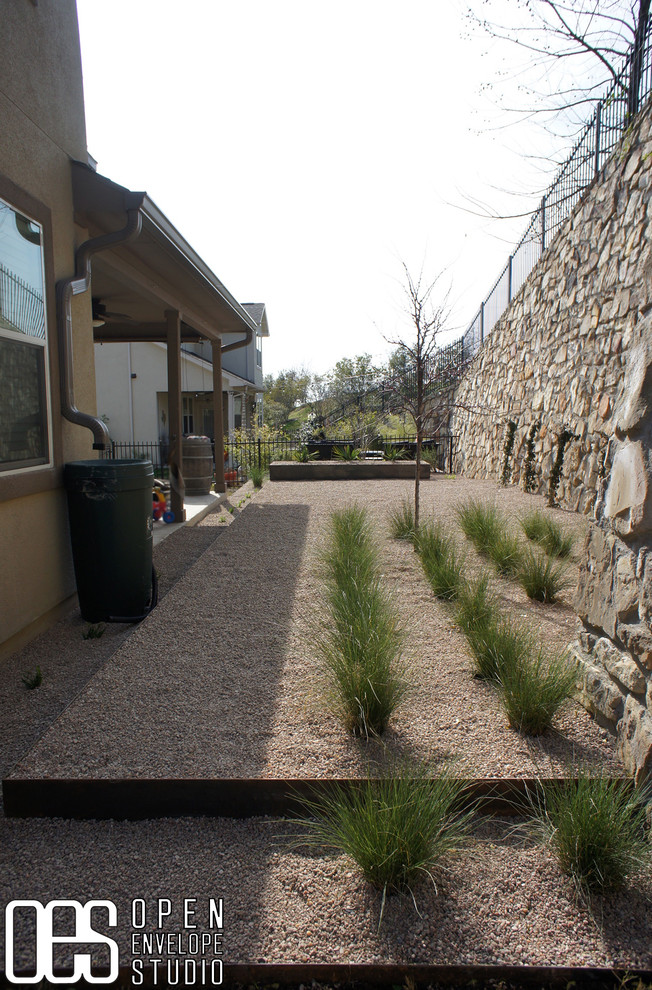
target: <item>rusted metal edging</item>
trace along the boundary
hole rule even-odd
[[[317,985],[321,987],[336,986],[340,989],[373,990],[378,987],[409,987],[420,990],[448,987],[469,988],[499,987],[503,990],[517,990],[523,986],[543,990],[573,987],[577,990],[618,990],[624,986],[649,986],[652,982],[652,970],[628,970],[600,967],[493,965],[459,965],[380,963],[368,964],[306,964],[296,963],[234,964],[224,963],[221,986],[250,988],[293,987]],[[104,985],[116,988],[131,988],[133,973],[130,967],[121,965],[118,980]],[[146,990],[154,986],[161,987],[160,975],[155,981],[152,967],[144,966],[138,985]],[[54,975],[60,980],[72,976],[72,970],[55,969]],[[97,986],[82,979],[75,983],[75,987]],[[0,984],[8,986],[4,972],[0,970]],[[14,974],[19,978],[31,976],[30,970]],[[96,976],[101,976],[105,971],[98,969]],[[210,983],[195,983],[204,986],[214,985]]]
[[[9,817],[56,817],[82,819],[140,820],[153,818],[198,816],[243,818],[263,816],[270,817],[291,817],[301,813],[302,799],[315,799],[341,786],[354,786],[363,782],[359,779],[291,779],[287,778],[219,779],[138,779],[60,779],[22,778],[11,776],[3,780],[5,814]],[[477,803],[481,813],[489,815],[516,815],[531,806],[531,800],[539,788],[560,778],[502,778],[498,779],[464,779],[466,805]],[[623,786],[631,786],[631,782],[623,778]]]

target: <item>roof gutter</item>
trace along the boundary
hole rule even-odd
[[[221,346],[221,353],[225,353],[248,345],[252,340],[254,331],[249,328],[245,330],[245,337],[240,340]]]
[[[75,405],[73,375],[72,297],[88,290],[91,278],[91,258],[96,253],[129,241],[138,236],[142,226],[141,208],[146,194],[128,192],[125,196],[124,206],[127,214],[127,224],[119,230],[87,240],[78,249],[75,256],[75,275],[59,281],[56,288],[57,324],[59,347],[61,410],[64,417],[74,424],[90,429],[93,434],[93,449],[102,451],[110,447],[110,436],[107,426],[99,417],[79,411]]]

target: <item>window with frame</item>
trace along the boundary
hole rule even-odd
[[[43,227],[0,198],[0,383],[0,473],[50,464],[51,460],[51,440],[48,419],[48,368],[43,239]]]
[[[257,367],[262,368],[262,339],[258,334],[256,337],[256,363]]]

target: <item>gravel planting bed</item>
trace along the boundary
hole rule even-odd
[[[619,774],[612,742],[581,708],[572,706],[557,720],[555,731],[536,744],[509,730],[490,689],[473,679],[466,646],[445,609],[435,603],[411,547],[387,538],[384,547],[386,574],[405,616],[415,677],[414,697],[387,737],[386,749],[348,740],[321,706],[314,676],[314,640],[320,594],[317,552],[331,508],[356,500],[368,506],[383,532],[389,511],[412,490],[409,482],[266,485],[235,519],[224,512],[210,514],[195,530],[181,530],[158,548],[157,566],[165,569],[170,589],[150,618],[133,631],[111,626],[101,640],[83,641],[81,620],[73,616],[2,666],[2,710],[17,713],[0,724],[4,773],[73,695],[76,683],[81,692],[20,767],[20,774],[121,775],[359,776],[373,758],[380,761],[406,754],[453,760],[454,771],[473,776],[561,775],[574,757]],[[652,877],[641,874],[619,893],[585,906],[547,852],[511,822],[492,821],[476,828],[468,849],[447,860],[436,873],[437,889],[427,880],[415,890],[417,911],[410,898],[389,897],[379,931],[380,895],[366,885],[346,856],[289,848],[299,826],[285,822],[196,818],[135,822],[0,819],[0,897],[3,903],[15,898],[110,898],[118,905],[118,938],[123,963],[130,963],[130,906],[134,897],[171,899],[173,911],[166,928],[179,932],[182,899],[196,897],[199,923],[208,898],[225,898],[224,963],[300,963],[375,962],[567,965],[652,969]],[[470,496],[495,499],[514,519],[543,500],[489,483],[437,478],[423,485],[423,511],[451,521],[454,505]],[[495,578],[494,585],[506,608],[531,620],[544,638],[563,646],[574,637],[572,591],[555,607],[532,604],[515,584]],[[27,692],[15,682],[38,661],[45,677],[40,689]],[[584,520],[558,510],[554,515],[568,527],[583,531]],[[482,566],[469,548],[468,567]],[[97,672],[87,685],[88,667]]]
[[[130,962],[131,900],[143,896],[154,920],[156,897],[170,898],[173,910],[164,928],[180,932],[183,898],[196,897],[198,929],[205,927],[208,898],[224,898],[225,927],[223,944],[224,962],[276,963],[397,962],[604,966],[647,969],[652,968],[650,878],[636,878],[624,892],[594,903],[591,911],[579,901],[544,850],[514,837],[511,824],[493,823],[476,836],[468,850],[449,860],[436,875],[437,891],[428,880],[414,889],[417,909],[409,897],[388,897],[379,931],[381,896],[359,878],[352,862],[340,855],[317,856],[290,850],[280,834],[294,831],[291,825],[260,820],[186,819],[137,823],[109,822],[1,821],[0,899],[109,898],[118,905],[118,937],[123,963]]]
[[[476,778],[565,774],[572,762],[591,762],[620,773],[611,740],[580,707],[572,703],[557,719],[553,731],[534,741],[509,729],[492,687],[473,678],[466,642],[444,607],[435,601],[412,548],[404,542],[384,538],[385,575],[409,632],[406,651],[415,688],[379,744],[349,737],[324,707],[317,673],[322,591],[318,556],[332,508],[356,500],[370,509],[381,535],[387,532],[387,513],[411,492],[411,482],[333,482],[268,484],[220,539],[210,543],[198,563],[179,579],[159,607],[128,638],[18,768],[21,776],[94,777],[344,777],[364,775],[371,766],[406,757],[451,762],[457,774]],[[469,496],[497,499],[513,519],[543,501],[513,488],[502,490],[492,483],[438,478],[423,484],[423,515],[435,514],[454,527],[454,507]],[[506,608],[532,623],[546,643],[562,648],[573,639],[575,625],[571,589],[559,605],[531,603],[517,584],[496,578],[493,583]],[[198,526],[198,533],[223,525],[215,512]],[[559,513],[569,526],[582,529],[584,521],[567,513]],[[475,552],[467,545],[469,570],[481,566]]]

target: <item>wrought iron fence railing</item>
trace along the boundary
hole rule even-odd
[[[632,49],[618,78],[600,101],[592,118],[586,125],[568,157],[530,219],[524,233],[463,336],[464,353],[467,358],[476,352],[505,311],[562,225],[570,215],[590,185],[599,174],[625,134],[635,112],[643,105],[652,91],[652,24],[648,29],[641,51]]]
[[[305,441],[292,437],[282,437],[271,439],[252,436],[224,438],[225,473],[227,485],[239,484],[248,477],[253,467],[268,471],[271,461],[291,460],[302,450],[312,458],[328,460],[339,455],[347,456],[349,450],[357,450],[358,456],[414,459],[416,449],[416,435],[398,436],[376,436],[361,448],[359,439],[330,439],[326,437],[315,438]],[[140,459],[145,458],[151,460],[156,476],[165,479],[168,475],[169,443],[156,441],[132,442],[112,441],[110,458]],[[425,459],[429,460],[434,469],[443,473],[452,473],[456,448],[457,438],[450,434],[439,434],[424,438],[422,446]],[[213,458],[216,456],[213,442]]]

